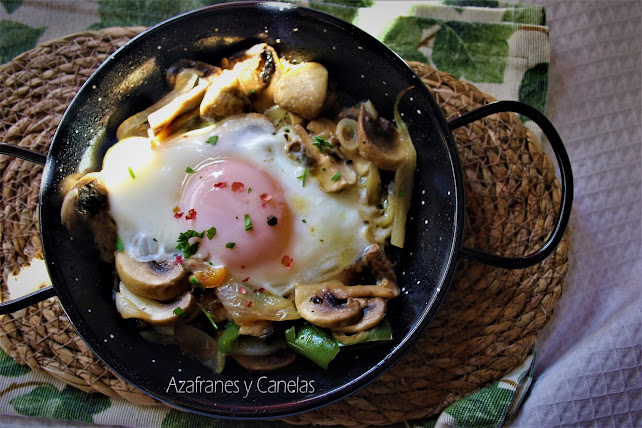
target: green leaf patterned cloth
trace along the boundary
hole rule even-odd
[[[489,0],[469,1],[383,1],[363,0],[291,1],[326,12],[353,23],[388,45],[405,59],[422,61],[470,83],[499,99],[519,100],[544,111],[548,79],[549,42],[544,9],[538,6]],[[97,394],[86,394],[51,377],[18,364],[4,352],[0,351],[0,414],[138,427],[235,426],[251,425],[210,419],[165,408],[136,406],[124,400],[110,398]],[[182,12],[220,1],[193,0],[59,0],[52,2],[28,2],[24,0],[0,0],[0,63],[5,63],[21,53],[49,40],[85,30],[117,26],[149,26]],[[515,414],[531,384],[535,351],[520,367],[496,382],[451,405],[439,417],[409,422],[398,426],[437,427],[499,427]],[[290,426],[284,423],[271,422],[268,426]]]

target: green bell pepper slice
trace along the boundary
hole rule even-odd
[[[289,347],[297,353],[309,359],[326,370],[331,361],[335,358],[339,351],[339,345],[334,339],[318,328],[310,324],[306,324],[297,331],[295,325],[285,331],[285,337]]]
[[[218,342],[219,348],[219,352],[224,355],[233,353],[236,349],[237,344],[238,340],[240,327],[235,324],[230,322],[226,326],[226,328],[221,335]]]

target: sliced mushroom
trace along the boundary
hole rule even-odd
[[[319,116],[323,109],[327,94],[328,82],[328,73],[324,66],[318,63],[312,62],[306,62],[291,69],[282,75],[276,85],[274,93],[274,102],[289,111],[291,111],[307,119],[313,119]]]
[[[166,105],[153,112],[148,115],[147,119],[153,133],[158,134],[162,129],[166,127],[177,117],[197,108],[201,103],[211,83],[209,79],[199,79],[198,84],[187,92],[177,96]]]
[[[337,281],[330,281],[323,283],[317,283],[297,284],[295,288],[295,303],[297,310],[302,317],[311,323],[320,327],[335,328],[354,324],[362,318],[363,312],[360,302],[356,299],[345,297],[337,297],[337,290],[348,287]],[[339,293],[345,296],[345,292]]]
[[[401,166],[408,156],[406,145],[402,142],[398,131],[393,123],[381,117],[374,116],[365,104],[362,104],[359,112],[357,133],[359,154],[379,168],[388,171],[393,171]]]
[[[361,331],[374,327],[384,317],[386,306],[386,301],[399,295],[400,291],[396,283],[396,277],[392,269],[392,265],[381,247],[377,244],[373,244],[366,249],[359,262],[377,277],[377,285],[347,285],[337,280],[333,280],[320,283],[300,283],[295,286],[295,304],[301,317],[318,326],[331,328],[336,331],[347,332],[354,332]],[[350,279],[361,273],[361,269],[351,265],[350,269],[338,277]]]
[[[351,285],[356,284],[359,282],[361,275],[363,271],[363,265],[361,259],[359,259],[344,268],[342,272],[332,278],[344,284]]]
[[[90,173],[83,176],[70,188],[68,181],[64,185],[68,190],[64,197],[61,209],[61,222],[74,237],[83,238],[92,238],[101,254],[102,259],[109,262],[113,260],[113,253],[115,249],[117,227],[109,212],[109,204],[107,188],[101,178],[99,173]]]
[[[359,322],[350,326],[334,328],[333,331],[345,333],[356,333],[368,330],[379,324],[383,319],[386,313],[386,300],[379,298],[371,298],[369,299],[359,299],[360,302],[363,309],[363,316]]]
[[[376,276],[377,280],[382,281],[386,279],[390,282],[396,284],[396,277],[392,264],[385,253],[384,249],[380,245],[375,243],[367,247],[363,254],[361,259],[364,266],[366,267]]]
[[[253,46],[249,49],[234,56],[230,60],[228,67],[232,67],[238,75],[239,84],[244,93],[248,96],[259,93],[268,87],[273,78],[281,68],[280,60],[276,52],[272,47],[265,43],[261,43]]]
[[[294,125],[293,129],[302,141],[312,165],[310,173],[318,177],[322,189],[326,192],[337,192],[356,183],[356,174],[354,170],[341,159],[331,153],[330,148],[319,147],[315,146],[315,142],[305,129],[300,125]]]
[[[283,350],[276,353],[265,356],[256,356],[232,354],[230,356],[241,366],[250,371],[260,372],[273,371],[285,367],[290,364],[295,360],[296,356],[294,352],[287,350]]]
[[[186,292],[174,300],[167,302],[163,302],[136,295],[121,281],[118,292],[115,295],[116,307],[118,311],[124,319],[135,318],[143,320],[156,325],[160,325],[169,324],[175,322],[179,319],[176,308],[179,308],[186,313],[191,312],[195,306],[196,300],[190,292]]]
[[[191,90],[197,83],[199,79],[199,71],[192,69],[184,69],[177,73],[174,82],[174,86],[172,90],[151,106],[144,110],[128,118],[121,123],[117,130],[117,138],[120,140],[134,136],[147,136],[147,118],[152,113],[168,104],[177,97]]]
[[[221,74],[214,79],[208,88],[200,105],[200,114],[203,118],[215,120],[221,120],[226,117],[242,113],[249,110],[251,106],[250,100],[244,93],[240,86],[237,74],[231,70],[224,70]]]
[[[184,293],[189,289],[188,272],[184,269],[182,265],[175,265],[170,262],[166,263],[150,262],[140,262],[135,259],[125,251],[117,251],[115,255],[115,261],[116,269],[121,280],[134,294],[151,299],[165,301],[173,299]]]

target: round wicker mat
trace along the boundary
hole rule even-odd
[[[435,415],[453,402],[496,380],[522,363],[531,351],[538,332],[545,326],[562,291],[562,283],[568,267],[568,238],[565,238],[552,256],[533,268],[512,271],[495,268],[468,261],[461,263],[454,282],[441,310],[416,346],[392,369],[366,388],[339,402],[315,411],[286,418],[289,423],[340,424],[350,426],[369,424],[382,425]],[[509,256],[524,255],[539,247],[552,229],[560,201],[560,188],[553,165],[531,132],[524,127],[516,115],[507,113],[493,116],[457,130],[455,136],[465,176],[467,201],[466,246]],[[0,67],[0,129],[1,141],[30,148],[45,153],[65,109],[81,85],[107,56],[139,32],[142,28],[113,28],[66,37],[35,48]],[[48,373],[82,390],[123,398],[137,404],[151,405],[157,403],[120,379],[91,352],[69,323],[56,297],[15,313],[0,317],[0,346],[18,362]],[[40,254],[37,211],[41,168],[22,160],[0,156],[2,191],[0,219],[0,261],[3,267],[2,298],[7,298],[6,278]],[[410,63],[434,95],[447,119],[494,100],[472,86],[423,64]]]

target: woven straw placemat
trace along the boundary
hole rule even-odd
[[[545,326],[562,291],[562,283],[568,267],[568,241],[566,237],[552,257],[529,269],[509,271],[467,261],[461,263],[452,287],[434,321],[415,347],[392,369],[367,387],[342,401],[312,412],[285,418],[290,423],[342,424],[348,426],[371,424],[382,425],[434,415],[455,401],[489,384],[515,368],[531,353],[538,332]],[[524,127],[516,115],[507,113],[493,116],[457,130],[455,136],[465,176],[467,201],[466,246],[509,256],[524,255],[539,247],[552,229],[560,201],[560,186],[551,160],[542,150],[533,134]],[[2,141],[26,147],[45,153],[65,109],[81,85],[105,58],[139,32],[142,28],[113,28],[94,32],[86,32],[50,42],[23,54],[0,68],[0,134]],[[55,297],[16,313],[0,317],[0,346],[18,362],[48,373],[86,392],[98,392],[148,406],[157,403],[120,379],[91,352],[70,324]],[[2,298],[7,299],[6,277],[41,254],[37,213],[41,168],[22,160],[0,156],[2,191],[0,219],[0,260],[3,267]],[[494,100],[472,86],[423,64],[410,64],[433,93],[446,117],[451,118]]]

